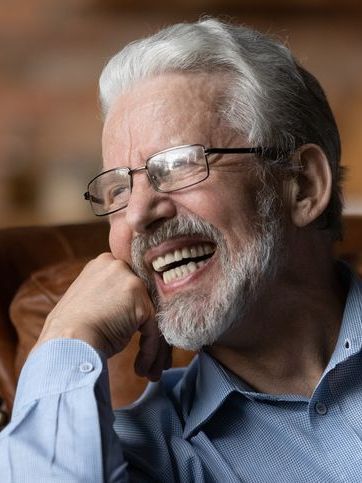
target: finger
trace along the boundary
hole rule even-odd
[[[156,358],[158,353],[161,340],[160,333],[156,324],[154,321],[148,321],[139,327],[141,334],[139,345],[139,351],[136,358],[134,367],[137,374],[141,376],[146,376],[153,364]]]
[[[150,369],[146,375],[151,381],[156,381],[160,379],[163,370],[167,369],[171,366],[172,360],[172,347],[168,344],[161,335],[160,341],[159,348],[156,358],[153,363]]]

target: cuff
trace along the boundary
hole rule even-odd
[[[30,355],[25,364],[21,372],[18,384],[14,406],[14,416],[17,410],[34,401],[45,396],[67,392],[82,387],[92,385],[94,386],[103,370],[107,372],[107,364],[103,353],[98,352],[86,342],[76,339],[55,339],[46,342]]]

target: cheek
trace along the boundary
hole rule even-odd
[[[256,197],[255,191],[244,185],[243,190],[239,183],[234,183],[231,179],[229,184],[223,183],[213,184],[212,189],[206,184],[202,186],[199,185],[199,189],[187,197],[180,201],[187,210],[196,214],[219,229],[228,240],[233,244],[237,246],[241,245],[252,236],[257,222]]]
[[[111,224],[109,236],[109,243],[112,254],[116,259],[122,260],[131,265],[131,248],[132,236],[131,232],[124,223],[113,221],[111,219]]]

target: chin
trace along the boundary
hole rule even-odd
[[[216,228],[200,220],[198,230],[190,234],[204,236],[206,232],[217,248],[214,254],[204,266],[186,279],[169,283],[170,290],[157,283],[143,270],[142,257],[148,246],[147,239],[136,243],[133,252],[134,269],[145,280],[156,307],[156,315],[159,328],[165,339],[170,345],[194,351],[213,344],[234,327],[242,327],[249,310],[256,301],[266,283],[277,274],[279,263],[281,227],[276,218],[273,222],[260,222],[260,232],[250,237],[249,241],[238,251],[231,249]],[[176,229],[172,236],[181,235]],[[160,231],[160,242],[164,232]]]

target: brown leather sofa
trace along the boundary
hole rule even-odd
[[[26,358],[37,338],[47,314],[56,303],[87,261],[103,251],[108,251],[108,224],[103,222],[74,225],[39,227],[12,228],[0,230],[0,265],[1,269],[0,288],[0,397],[2,403],[0,414],[0,426],[5,424],[11,412],[18,376]],[[114,408],[133,402],[142,392],[148,381],[135,375],[133,365],[138,343],[136,335],[127,349],[109,360],[109,367],[112,403]],[[362,274],[362,217],[350,217],[345,219],[345,237],[343,242],[336,244],[336,254],[346,259]],[[174,350],[174,366],[182,366],[187,364],[195,354],[186,351]]]

